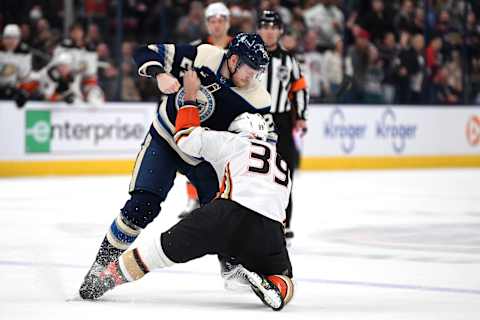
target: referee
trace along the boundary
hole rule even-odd
[[[294,141],[293,132],[297,130],[301,130],[302,134],[306,132],[307,127],[306,122],[306,111],[308,100],[308,93],[306,83],[301,71],[298,63],[292,53],[290,53],[283,49],[279,42],[283,32],[283,24],[280,16],[277,12],[271,11],[263,11],[260,15],[258,21],[258,34],[262,37],[270,57],[270,62],[266,73],[261,80],[271,96],[271,116],[275,125],[278,136],[277,150],[287,163],[292,173],[292,180],[295,168],[298,166],[297,159],[297,150]],[[290,228],[290,224],[292,212],[292,197],[291,194],[289,204],[286,210],[285,235],[287,239],[293,237],[293,233]]]

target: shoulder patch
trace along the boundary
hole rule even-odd
[[[263,87],[259,81],[255,79],[249,87],[243,88],[231,87],[232,90],[239,95],[249,103],[256,109],[263,109],[271,106],[271,97],[267,90]]]
[[[197,55],[194,62],[194,66],[198,68],[203,66],[207,67],[216,73],[220,66],[223,59],[224,54],[224,50],[221,49],[209,44],[203,44],[197,47]]]

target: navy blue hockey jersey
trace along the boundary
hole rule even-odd
[[[194,67],[201,82],[201,86],[198,98],[202,126],[221,131],[226,131],[232,120],[240,114],[245,112],[267,114],[270,110],[270,95],[257,80],[253,79],[250,85],[245,88],[236,88],[231,81],[223,78],[220,74],[221,67],[226,58],[224,50],[207,44],[196,47],[191,45],[156,44],[138,48],[133,56],[138,66],[138,73],[142,76],[151,77],[147,72],[147,68],[155,65],[163,67],[165,71],[173,75],[182,83],[183,79],[183,73],[189,68]],[[177,93],[163,96],[157,108],[157,113],[150,130],[153,138],[165,139],[188,164],[197,165],[200,161],[183,153],[174,142],[173,137],[175,133],[175,122],[177,111],[183,104],[184,91],[182,87]]]

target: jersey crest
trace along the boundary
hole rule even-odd
[[[219,89],[209,84],[208,88],[204,86],[200,86],[200,89],[198,95],[197,101],[199,109],[200,117],[200,121],[203,122],[211,117],[215,111],[215,99],[212,93]],[[185,94],[183,86],[177,93],[175,99],[175,103],[177,110],[184,104],[184,96]]]

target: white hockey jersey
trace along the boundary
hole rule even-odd
[[[276,153],[276,146],[270,143],[250,138],[244,135],[210,130],[200,127],[179,131],[175,137],[175,140],[182,151],[194,157],[203,159],[211,163],[216,171],[220,184],[220,192],[219,197],[232,200],[256,212],[281,223],[285,222],[285,210],[288,204],[291,187],[291,178],[287,163]]]
[[[0,49],[0,86],[15,86],[21,82],[27,80],[31,72],[32,58],[30,51],[27,45],[20,43],[18,47],[13,51],[7,51],[3,49]]]

